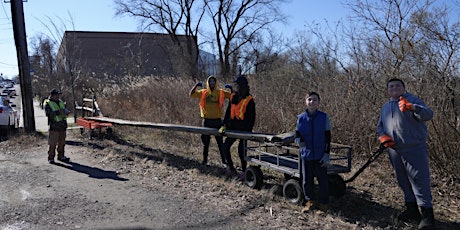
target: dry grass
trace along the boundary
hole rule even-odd
[[[322,78],[286,77],[285,73],[274,74],[249,78],[251,91],[255,98],[257,115],[254,131],[268,133],[281,133],[291,131],[295,128],[296,116],[304,110],[304,95],[311,90],[321,93],[321,109],[330,115],[334,142],[353,146],[354,150],[352,173],[341,175],[348,179],[367,159],[374,147],[378,145],[376,134],[376,125],[381,106],[387,99],[385,88],[385,79],[346,79],[339,77]],[[212,187],[228,187],[228,181],[223,180],[218,151],[212,138],[210,153],[211,167],[204,169],[197,163],[201,161],[201,141],[198,134],[178,133],[140,128],[115,127],[115,135],[122,147],[105,152],[107,159],[124,163],[123,169],[143,175],[155,172],[155,178],[165,181],[171,186],[177,186],[174,182],[177,178],[172,175],[170,170],[178,170],[187,182],[195,185],[204,182],[213,193],[202,196],[214,196],[223,190],[212,191]],[[92,87],[105,116],[130,120],[189,125],[199,126],[201,120],[199,116],[198,101],[189,97],[188,93],[195,81],[188,79],[168,77],[133,78],[114,84],[101,84]],[[332,202],[331,212],[326,218],[313,215],[295,217],[309,222],[308,228],[334,229],[340,221],[340,226],[350,229],[378,229],[391,227],[391,216],[400,211],[403,203],[402,193],[397,186],[392,169],[387,157],[383,155],[352,183],[348,184],[348,193],[341,199]],[[459,169],[458,152],[460,152],[459,133],[455,129],[454,121],[446,117],[450,113],[434,102],[443,99],[431,93],[436,90],[424,91],[406,82],[409,91],[421,96],[430,107],[435,111],[436,117],[433,122],[428,123],[430,134],[429,144],[432,173],[432,186],[436,216],[442,229],[457,229],[460,221],[458,206],[460,202]],[[272,208],[297,212],[299,208],[286,204],[281,197],[268,195],[272,186],[283,184],[283,178],[279,173],[264,169],[266,185],[262,191],[255,191],[251,196],[264,196],[265,209]],[[250,191],[231,182],[237,191],[233,194],[226,194],[232,199]],[[294,221],[285,213],[277,218]],[[410,229],[414,226],[397,226],[401,229]],[[221,86],[229,81],[218,79]],[[236,150],[232,150],[233,156],[237,159]],[[165,170],[157,170],[160,166]]]
[[[277,75],[250,77],[251,92],[255,97],[257,116],[254,131],[266,133],[282,133],[294,130],[297,115],[304,111],[304,95],[310,91],[318,91],[321,96],[321,109],[329,114],[331,119],[333,142],[340,143],[354,146],[355,157],[364,156],[378,145],[376,130],[380,109],[387,99],[385,87],[385,79],[345,79],[341,77],[319,78],[285,77],[284,72]],[[189,79],[166,77],[144,77],[146,78],[130,79],[125,82],[101,89],[97,95],[99,104],[103,111],[105,116],[131,120],[200,126],[200,120],[198,106],[198,100],[188,97],[188,92],[195,82]],[[435,119],[428,123],[430,135],[429,148],[432,170],[456,181],[460,172],[460,163],[457,156],[460,151],[460,133],[456,128],[456,120],[447,114],[454,114],[452,109],[433,102],[443,100],[442,93],[434,94],[435,89],[421,90],[415,82],[406,82],[408,90],[420,96],[435,111]],[[222,85],[228,82],[219,78],[219,83]],[[440,86],[438,91],[442,91],[444,87]]]

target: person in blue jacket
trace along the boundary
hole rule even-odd
[[[320,103],[320,95],[314,91],[307,94],[305,101],[307,110],[298,116],[296,127],[296,137],[295,141],[300,148],[302,175],[302,183],[305,199],[307,201],[305,207],[300,211],[304,212],[308,212],[314,208],[318,208],[320,212],[327,212],[329,201],[329,194],[327,170],[329,163],[331,136],[330,120],[327,114],[318,110]],[[319,188],[318,200],[316,201],[314,190],[314,177],[317,177]]]
[[[432,197],[430,185],[430,175],[428,159],[427,133],[427,127],[425,123],[433,118],[433,112],[422,100],[406,91],[404,82],[400,79],[394,78],[387,81],[387,89],[390,99],[383,105],[378,123],[378,134],[380,142],[388,148],[389,158],[394,169],[397,181],[404,194],[404,198],[406,210],[397,216],[397,220],[406,221],[420,221],[418,229],[432,229],[435,224],[432,205]]]

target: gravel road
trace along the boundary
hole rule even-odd
[[[0,147],[4,149],[0,155],[0,182],[0,229],[186,229],[240,229],[244,226],[254,230],[259,227],[246,223],[242,225],[241,220],[230,213],[220,212],[210,206],[203,207],[201,203],[173,191],[168,187],[161,184],[145,186],[136,178],[131,178],[129,173],[118,173],[116,168],[101,165],[97,158],[90,155],[95,151],[90,148],[82,147],[80,142],[71,139],[65,150],[71,158],[71,163],[62,163],[58,162],[54,165],[48,164],[46,158],[46,139],[38,137],[23,142],[33,141],[33,143],[23,143],[23,149],[9,148],[8,141],[0,143]]]
[[[231,213],[221,212],[209,205],[203,208],[203,204],[187,198],[182,191],[177,191],[161,183],[152,183],[147,186],[136,176],[132,179],[131,170],[124,174],[117,163],[100,163],[104,153],[101,147],[94,143],[90,144],[80,136],[78,130],[69,130],[65,154],[72,158],[70,163],[57,162],[53,165],[47,163],[47,121],[43,111],[39,106],[38,102],[34,101],[35,117],[37,135],[15,136],[6,141],[0,142],[0,221],[0,229],[7,230],[32,229],[189,229],[238,229],[245,228],[256,229],[259,225],[242,224],[240,219]],[[20,95],[14,99],[20,108]],[[179,190],[184,188],[176,186]]]

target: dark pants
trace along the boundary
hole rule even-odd
[[[208,160],[208,154],[211,137],[210,135],[201,135],[201,139],[203,144],[203,163],[206,164]],[[214,128],[219,128],[223,125],[221,119],[203,119],[202,124],[203,127]],[[217,143],[221,157],[222,163],[224,164],[226,163],[225,158],[223,151],[223,137],[221,136],[215,136],[215,139]]]
[[[314,191],[314,177],[317,177],[318,182],[319,186],[319,192],[318,199],[319,203],[324,204],[329,204],[329,193],[328,182],[327,167],[321,167],[321,163],[317,160],[302,160],[302,164],[303,184],[302,182],[305,198],[307,200],[317,200]]]
[[[231,153],[230,149],[233,144],[237,139],[227,137],[224,144],[225,154],[226,159],[228,168],[233,171],[235,171],[235,168],[231,157]],[[246,169],[247,165],[246,159],[245,161],[246,150],[247,140],[241,139],[239,139],[238,149],[238,153],[241,163],[243,173]]]

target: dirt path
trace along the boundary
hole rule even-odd
[[[239,220],[224,213],[206,210],[200,211],[200,206],[192,200],[188,200],[183,197],[174,195],[165,187],[158,186],[153,188],[142,186],[137,180],[130,178],[130,174],[117,174],[116,169],[108,167],[102,167],[79,145],[67,145],[66,150],[72,158],[70,163],[58,163],[54,165],[48,164],[46,160],[46,143],[44,139],[22,151],[8,150],[0,155],[0,201],[0,229],[155,229],[175,229],[192,228],[199,229],[203,228],[224,229],[240,226]]]
[[[131,178],[130,173],[119,173],[115,165],[101,164],[100,159],[101,155],[95,154],[100,148],[90,145],[74,130],[68,132],[66,151],[67,155],[71,157],[71,162],[67,163],[58,162],[54,165],[48,164],[46,159],[47,153],[46,133],[47,129],[46,117],[40,108],[38,102],[34,102],[36,130],[44,135],[25,140],[20,137],[14,137],[7,141],[0,143],[0,215],[0,229],[5,230],[34,229],[182,229],[186,228],[197,229],[207,228],[214,229],[222,229],[237,228],[242,225],[240,219],[233,217],[228,213],[220,213],[207,206],[204,211],[194,200],[190,200],[160,184],[143,185],[139,178]]]

